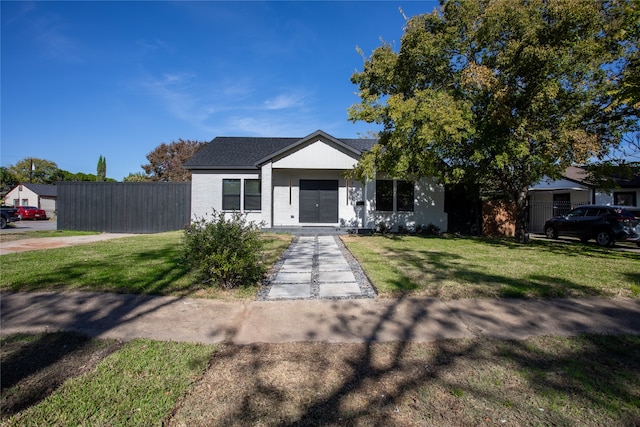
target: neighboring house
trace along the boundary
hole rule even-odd
[[[397,180],[380,174],[374,180],[364,183],[345,177],[345,173],[355,166],[363,152],[370,150],[376,141],[371,139],[338,139],[320,130],[301,138],[217,137],[197,152],[184,166],[192,172],[192,217],[203,217],[215,210],[228,212],[235,211],[245,213],[250,221],[262,222],[265,228],[327,226],[339,228],[374,228],[383,222],[393,230],[403,227],[410,228],[432,224],[447,231],[447,215],[444,210],[445,187],[430,179],[423,179],[416,182]]]
[[[47,212],[47,216],[53,216],[56,211],[57,189],[55,185],[39,184],[25,183],[27,184],[20,184],[7,193],[4,198],[4,204],[11,206],[34,206],[43,209]]]
[[[590,204],[639,206],[640,198],[640,176],[636,176],[630,179],[626,178],[614,178],[617,188],[608,191],[594,187],[588,183],[587,174],[583,168],[577,167],[569,167],[561,179],[553,180],[546,178],[542,180],[537,184],[529,188],[529,196],[530,216],[529,231],[541,233],[545,221],[551,217],[564,214],[571,209],[579,205]]]

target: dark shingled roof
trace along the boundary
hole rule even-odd
[[[57,197],[57,187],[54,185],[44,184],[40,184],[26,183],[22,185],[40,196],[49,197]]]
[[[301,138],[283,137],[217,137],[205,145],[184,164],[185,169],[255,169],[259,166],[256,163],[315,135],[325,135],[332,138],[323,132],[319,131],[306,137]],[[343,139],[333,138],[361,153],[370,150],[377,140],[370,139]]]

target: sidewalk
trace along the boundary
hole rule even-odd
[[[0,245],[0,256],[11,253],[64,247],[115,239],[126,237],[134,236],[134,234],[116,233],[101,233],[96,234],[73,236],[38,238],[33,238],[2,242]]]
[[[162,340],[211,343],[227,342],[237,344],[294,342],[305,341],[330,342],[374,342],[397,341],[429,342],[441,339],[470,338],[481,335],[504,339],[525,339],[532,336],[549,335],[569,336],[584,333],[627,334],[640,335],[640,300],[624,299],[565,299],[543,300],[473,299],[446,301],[426,298],[226,302],[202,299],[74,292],[70,293],[0,293],[1,327],[2,335],[20,332],[32,333],[64,330],[81,332],[91,336],[127,340],[140,337]]]

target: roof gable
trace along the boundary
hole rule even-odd
[[[369,151],[377,141],[372,139],[337,139],[323,131],[319,130],[303,138],[239,137],[217,137],[206,145],[184,164],[185,169],[198,170],[231,169],[256,169],[262,164],[293,151],[319,139],[324,139],[344,151],[352,153],[357,159],[364,151]]]
[[[301,144],[296,144],[292,149],[288,149],[283,152],[271,157],[260,163],[261,164],[271,160],[274,168],[289,169],[352,169],[357,163],[361,153],[350,147],[345,147],[344,144],[337,144],[322,138],[316,138]]]

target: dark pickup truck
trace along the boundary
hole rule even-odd
[[[1,206],[0,215],[0,228],[2,229],[6,228],[7,224],[14,221],[18,221],[20,219],[17,215],[17,211],[15,208],[7,206]]]

